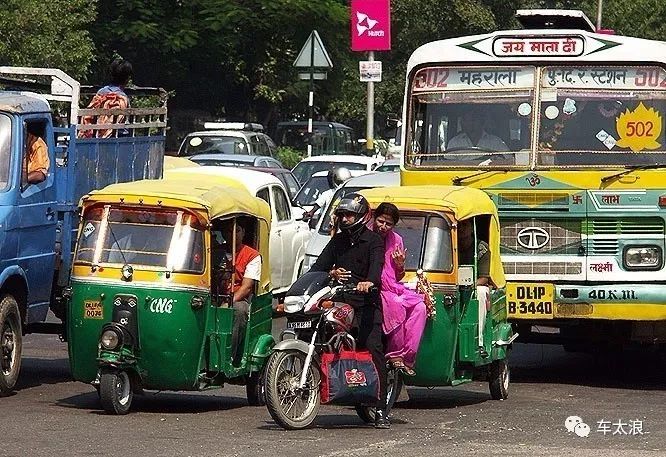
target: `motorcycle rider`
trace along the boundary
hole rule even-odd
[[[362,294],[346,294],[341,298],[356,309],[355,318],[355,325],[358,329],[357,347],[367,349],[371,354],[379,376],[380,386],[380,397],[376,406],[375,428],[391,428],[387,415],[386,394],[387,372],[382,337],[382,318],[381,303],[378,293],[368,293],[373,286],[379,287],[384,261],[384,243],[381,236],[366,227],[371,209],[366,199],[361,194],[351,193],[341,200],[335,211],[339,224],[340,231],[332,237],[312,267],[310,271],[327,271],[332,278],[340,282],[351,281]]]
[[[303,220],[306,221],[312,218],[315,213],[320,209],[325,209],[335,193],[338,187],[351,177],[351,173],[346,167],[335,167],[328,172],[327,177],[330,188],[319,195],[311,209],[303,214]]]

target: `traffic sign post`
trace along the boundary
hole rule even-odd
[[[308,130],[309,137],[307,149],[307,154],[309,158],[312,154],[312,144],[311,144],[313,129],[314,105],[314,80],[326,80],[326,72],[334,67],[317,31],[313,30],[303,46],[292,66],[301,69],[307,68],[308,72],[299,72],[299,79],[309,79],[310,85],[308,104],[309,109]]]

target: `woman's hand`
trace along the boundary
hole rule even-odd
[[[368,281],[362,281],[357,284],[356,290],[360,292],[367,293],[369,292],[370,288],[371,288],[375,285],[372,282]]]
[[[334,267],[329,273],[330,276],[334,279],[339,282],[345,282],[349,280],[351,276],[351,272],[343,268],[335,268],[335,265]]]
[[[406,249],[404,249],[399,246],[398,245],[392,254],[392,258],[398,268],[403,269],[404,269],[405,262],[406,258]]]

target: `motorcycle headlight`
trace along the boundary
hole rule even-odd
[[[103,348],[107,350],[113,350],[119,347],[122,341],[122,336],[117,330],[113,329],[108,329],[103,331],[100,338],[100,342]]]
[[[309,296],[303,295],[299,296],[289,296],[285,297],[284,304],[284,311],[287,313],[293,313],[298,312],[302,310]]]
[[[656,246],[635,246],[626,248],[624,252],[624,264],[627,269],[642,270],[656,270],[662,267],[662,251],[660,247]]]

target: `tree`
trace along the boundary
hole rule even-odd
[[[0,5],[0,62],[6,65],[23,66],[50,67],[60,69],[79,79],[85,75],[94,57],[93,44],[87,27],[94,19],[96,12],[96,0],[51,0],[47,5],[41,0],[4,0]]]

